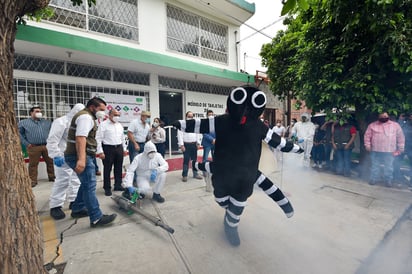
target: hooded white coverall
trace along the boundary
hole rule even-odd
[[[310,120],[309,114],[305,113],[304,113],[300,116],[302,117],[306,117],[306,121],[305,122],[301,121],[297,122],[292,129],[292,133],[297,137],[299,144],[304,150],[303,161],[303,165],[307,167],[311,166],[310,165],[310,160],[311,152],[313,145],[313,140],[315,132],[315,126]]]
[[[80,185],[80,181],[73,169],[69,167],[65,162],[61,167],[54,165],[55,175],[56,177],[52,189],[49,201],[49,208],[62,207],[66,198],[66,192],[67,194],[67,200],[72,203],[75,199]],[[64,157],[64,152],[66,148],[67,138],[70,123],[74,115],[86,107],[82,104],[76,104],[69,113],[56,119],[52,124],[48,137],[46,145],[50,158],[60,157]]]
[[[138,188],[140,193],[147,194],[151,189],[150,184],[150,179],[152,172],[152,170],[156,170],[157,175],[154,181],[153,193],[160,194],[165,182],[166,178],[166,172],[169,168],[168,164],[161,155],[161,154],[157,152],[156,147],[150,140],[145,144],[143,153],[137,155],[132,162],[128,168],[122,184],[123,187],[126,188],[133,186],[133,178],[136,171],[137,175],[137,182]],[[150,152],[154,153],[154,157],[150,159],[149,154]]]

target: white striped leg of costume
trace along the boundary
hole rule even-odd
[[[267,195],[279,205],[284,212],[287,217],[289,218],[293,216],[294,212],[293,208],[290,202],[284,195],[282,191],[267,178],[264,174],[259,171],[258,171],[256,183]]]

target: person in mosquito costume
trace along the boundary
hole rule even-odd
[[[281,207],[287,217],[291,217],[293,213],[293,207],[280,189],[273,184],[268,178],[258,170],[259,161],[261,153],[262,141],[266,142],[270,147],[279,148],[283,152],[290,152],[303,153],[302,149],[291,141],[287,141],[265,125],[259,118],[263,111],[267,102],[265,94],[257,88],[249,86],[241,86],[232,90],[227,100],[227,109],[225,114],[204,119],[182,120],[174,122],[173,126],[186,132],[207,133],[215,133],[215,152],[213,162],[199,163],[196,168],[212,174],[211,178],[216,202],[226,210],[224,220],[224,229],[226,237],[233,246],[241,245],[238,233],[238,225],[247,200],[251,195],[255,183]]]

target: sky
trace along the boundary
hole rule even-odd
[[[282,7],[281,0],[246,0],[251,3],[255,3],[255,13],[240,29],[240,68],[250,74],[255,74],[256,70],[265,71],[267,70],[261,66],[261,58],[259,55],[262,45],[271,42],[271,38],[275,37],[278,30],[285,28],[281,21],[283,21],[280,16]],[[269,25],[271,26],[261,31],[267,36],[258,33],[246,25],[248,25],[259,31]],[[249,36],[254,33],[256,33],[252,36]]]

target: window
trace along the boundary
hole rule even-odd
[[[205,18],[170,5],[167,5],[167,45],[169,49],[198,57],[223,63],[227,63],[228,59],[227,49],[228,39],[228,27]]]

